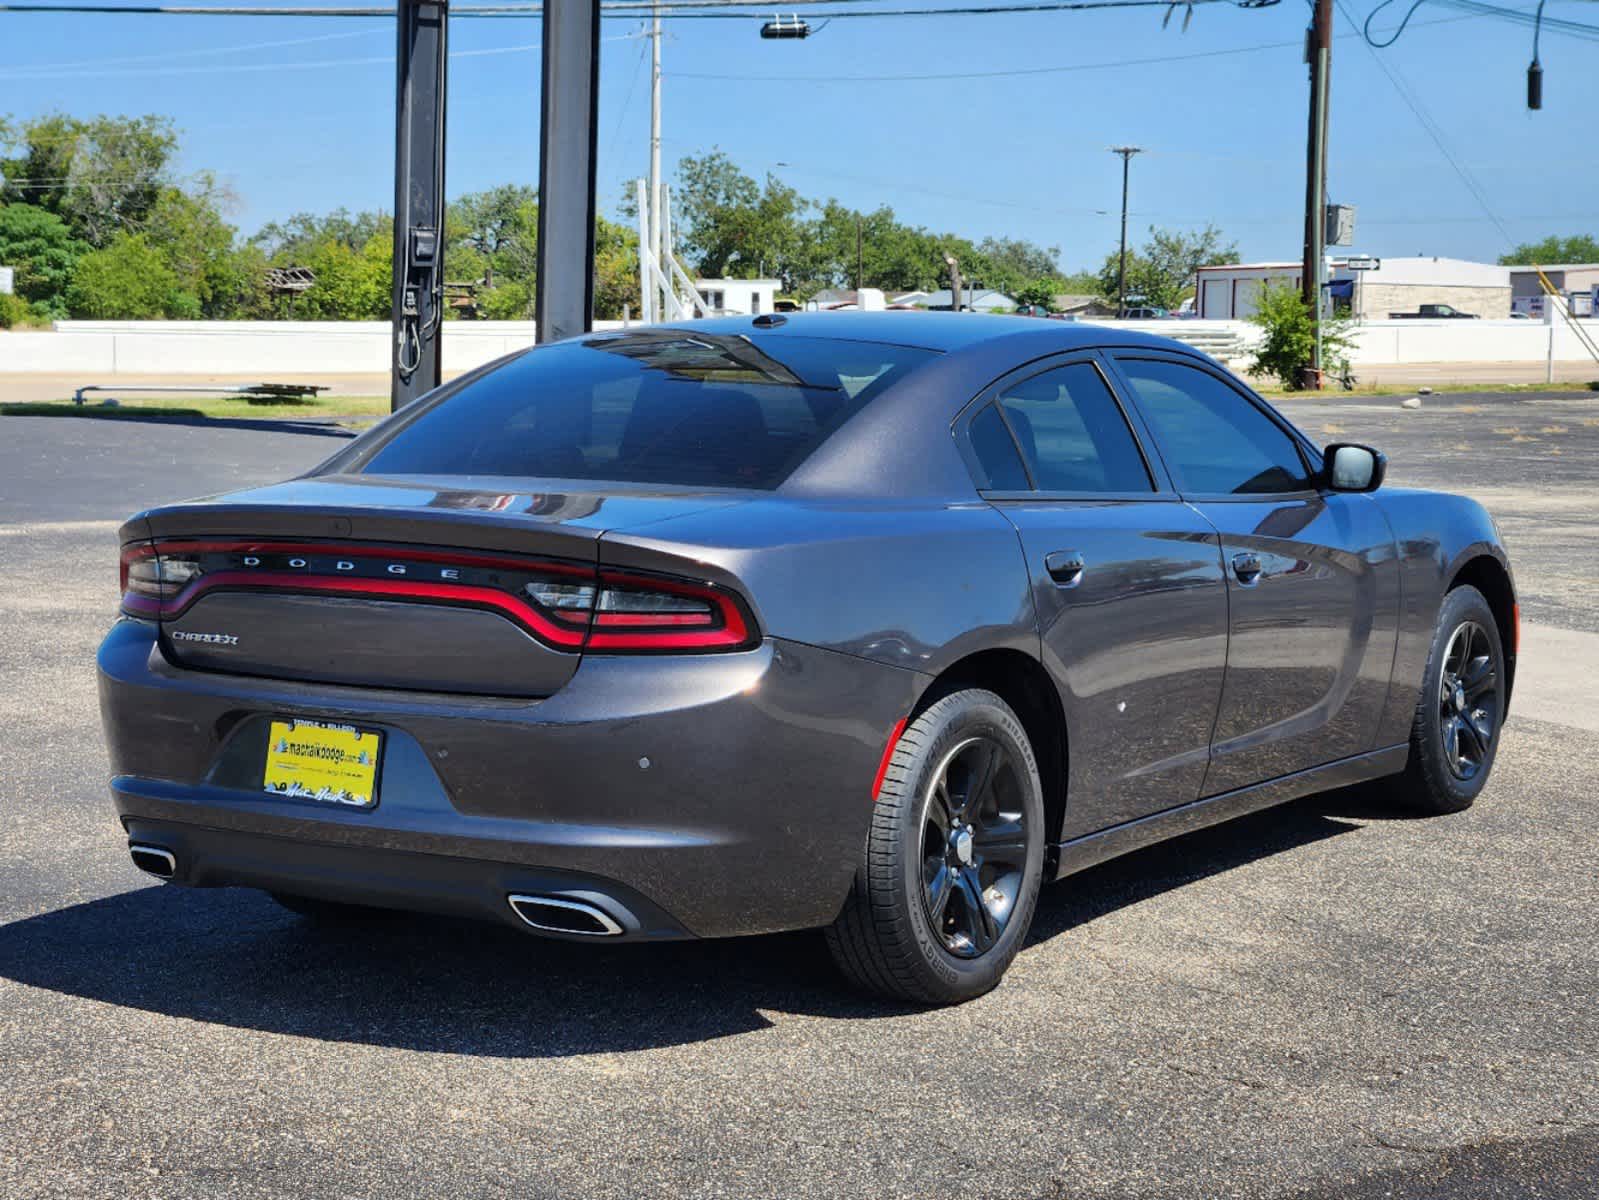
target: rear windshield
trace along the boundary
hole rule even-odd
[[[839,426],[889,385],[937,355],[934,351],[893,345],[795,336],[729,335],[655,329],[553,345],[528,353],[468,384],[398,431],[363,467],[363,473],[385,475],[502,475],[768,489],[776,487]]]

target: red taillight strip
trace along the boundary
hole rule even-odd
[[[874,804],[879,797],[894,752],[907,724],[907,719],[901,718],[891,729],[876,773],[873,780],[870,796]]]
[[[563,648],[580,649],[584,641],[584,630],[560,627],[514,595],[491,588],[459,584],[439,584],[400,579],[341,578],[255,571],[230,571],[204,575],[187,586],[160,615],[167,620],[181,616],[200,596],[217,591],[263,591],[297,593],[330,593],[348,597],[387,598],[489,609],[499,612],[538,637]]]
[[[394,545],[273,541],[262,539],[167,540],[123,549],[123,609],[131,614],[170,620],[180,616],[202,596],[215,591],[332,594],[353,598],[396,599],[494,610],[550,645],[566,650],[679,651],[733,649],[753,643],[752,628],[739,601],[714,585],[634,573],[600,570],[566,562],[417,549]],[[561,574],[593,580],[598,594],[606,588],[690,596],[711,606],[709,613],[583,612],[545,609],[505,590],[456,582],[436,583],[404,578],[341,577],[266,570],[227,570],[201,575],[168,602],[126,591],[128,563],[157,553],[174,556],[225,553],[364,558],[385,557],[407,561],[508,570],[530,575]]]

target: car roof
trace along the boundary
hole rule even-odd
[[[724,334],[760,334],[766,336],[798,336],[889,343],[951,353],[1018,335],[1029,335],[1043,353],[1113,345],[1190,349],[1165,337],[1088,322],[1066,322],[991,314],[899,310],[895,311],[786,313],[755,317],[723,317],[672,323],[669,328]]]

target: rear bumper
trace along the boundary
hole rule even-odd
[[[177,859],[175,882],[199,886],[244,885],[385,906],[485,916],[521,925],[505,901],[509,893],[594,894],[632,937],[721,936],[820,926],[838,914],[863,849],[871,812],[869,790],[888,732],[929,682],[922,674],[775,639],[748,653],[654,658],[588,658],[560,693],[536,702],[317,685],[185,670],[165,660],[152,625],[124,620],[107,635],[98,657],[101,704],[112,766],[114,803],[131,839],[167,847]],[[386,732],[377,808],[352,811],[258,791],[259,737],[271,714],[349,721]]]

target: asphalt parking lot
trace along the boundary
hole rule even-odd
[[[93,675],[93,651],[116,607],[115,528],[124,514],[148,503],[279,478],[307,468],[340,445],[328,430],[287,433],[80,419],[0,418],[0,1170],[3,1197],[385,1197],[433,1196],[1451,1198],[1594,1197],[1599,1186],[1599,609],[1599,398],[1469,395],[1402,411],[1397,399],[1290,401],[1284,410],[1322,440],[1368,440],[1390,453],[1390,482],[1470,491],[1497,515],[1516,562],[1524,621],[1524,666],[1492,785],[1471,812],[1426,820],[1398,818],[1365,789],[1322,795],[1124,858],[1045,890],[1031,942],[998,992],[958,1009],[922,1013],[841,992],[818,938],[806,935],[672,946],[594,947],[546,943],[495,927],[395,918],[333,933],[307,925],[255,892],[164,889],[131,867],[107,798]]]

